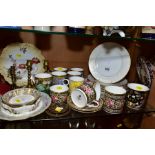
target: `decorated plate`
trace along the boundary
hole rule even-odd
[[[41,93],[41,97],[38,104],[38,107],[34,110],[30,112],[27,112],[23,114],[15,114],[8,112],[2,108],[1,103],[2,105],[2,101],[0,101],[0,119],[3,120],[11,121],[20,120],[28,119],[28,118],[36,116],[42,113],[47,109],[48,109],[51,103],[51,101],[50,97],[46,94],[42,92]]]
[[[150,88],[151,87],[152,79],[151,80],[152,76],[149,71],[149,69],[147,65],[147,61],[144,57],[140,57],[139,59],[138,57],[137,64],[137,70],[138,76],[140,80],[142,83]]]
[[[103,100],[101,99],[100,98],[98,106],[92,107],[84,106],[86,107],[81,108],[77,107],[73,102],[70,95],[69,95],[67,99],[67,102],[69,106],[70,106],[72,110],[77,111],[83,113],[94,113],[102,109],[103,104]]]
[[[97,46],[92,52],[89,58],[89,69],[94,78],[101,82],[106,83],[114,83],[119,81],[125,77],[128,72],[130,68],[131,62],[130,56],[126,48],[116,43],[111,42],[107,42]]]
[[[5,80],[11,84],[12,84],[11,77],[9,73],[9,68],[14,65],[16,69],[16,79],[17,77],[16,85],[20,87],[22,86],[26,86],[27,84],[27,71],[26,66],[27,60],[32,60],[32,75],[42,72],[44,72],[44,70],[43,63],[45,58],[41,55],[41,51],[33,45],[28,43],[16,43],[8,45],[4,48],[0,57],[0,73],[4,76]]]

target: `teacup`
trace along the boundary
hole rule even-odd
[[[127,85],[128,89],[126,96],[126,106],[128,110],[140,110],[144,107],[146,99],[147,99],[149,88],[147,86],[140,84],[134,83],[130,83]]]
[[[123,109],[125,103],[125,99],[126,91],[123,87],[117,86],[106,86],[105,89],[104,100],[104,104],[103,108],[105,112],[106,111],[108,113],[115,114],[120,113],[124,110]]]
[[[77,71],[68,71],[67,74],[68,78],[70,78],[72,76],[82,76],[82,73]]]
[[[68,79],[66,79],[67,73],[65,72],[59,71],[55,71],[53,72],[52,73],[52,84],[55,85],[60,85],[58,84],[63,85],[65,84],[66,85],[70,84],[69,83]]]
[[[52,81],[52,75],[47,73],[39,73],[35,75],[35,82],[34,80],[35,84],[35,87],[38,91],[48,93],[49,95],[49,89],[51,85]]]
[[[84,80],[84,78],[82,77],[77,76],[73,76],[69,78],[69,88],[71,93],[75,88],[79,87],[83,84]]]
[[[71,98],[73,102],[77,107],[82,108],[86,106],[91,107],[99,106],[97,105],[99,104],[98,101],[99,101],[101,92],[100,85],[99,83],[95,83],[92,85],[84,84],[77,88],[73,90],[71,94]]]
[[[66,72],[67,70],[67,68],[61,67],[56,67],[55,66],[54,71],[61,71]]]
[[[82,68],[72,68],[69,70],[74,71],[81,72],[82,77],[84,74],[84,69]]]
[[[67,98],[69,93],[69,89],[68,86],[64,85],[54,85],[50,87],[50,92],[51,100],[52,102],[50,108],[50,112],[52,109],[52,112],[56,113],[60,113],[66,111],[66,106],[68,109],[67,102]]]

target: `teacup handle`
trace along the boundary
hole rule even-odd
[[[68,79],[64,79],[63,81],[63,85],[69,85],[69,80]]]

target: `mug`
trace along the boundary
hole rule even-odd
[[[50,111],[54,113],[61,113],[67,110],[68,110],[67,102],[67,98],[69,93],[69,89],[68,86],[64,85],[54,85],[50,87],[50,92],[51,102],[52,102],[49,108]]]
[[[69,84],[69,80],[67,78],[66,80],[67,73],[65,72],[59,71],[56,71],[52,72],[52,84],[55,85],[59,84],[62,85],[68,85]]]
[[[67,71],[67,68],[61,67],[56,67],[55,66],[54,71],[63,71],[63,72]]]
[[[70,78],[72,76],[82,76],[82,73],[77,71],[68,71],[67,74],[68,78]]]
[[[148,95],[149,88],[147,86],[140,84],[134,83],[130,83],[127,85],[128,89],[126,96],[126,106],[127,110],[131,111],[134,110],[141,110],[143,108]]]
[[[100,98],[101,90],[99,82],[95,83],[90,83],[92,84],[85,83],[79,87],[73,90],[71,94],[71,98],[73,102],[77,107],[82,108],[86,106],[90,107],[94,107],[98,106],[99,102],[98,102]]]
[[[118,114],[122,112],[123,110],[124,105],[125,103],[125,99],[126,91],[123,87],[117,86],[106,86],[105,89],[103,108],[105,112],[113,114]]]
[[[52,81],[52,75],[47,73],[38,73],[40,74],[36,74],[35,77],[35,82],[34,80],[35,84],[35,87],[38,91],[47,93],[48,95],[49,93],[49,89],[51,85]]]
[[[50,31],[50,26],[34,26],[34,30],[45,31]]]
[[[81,72],[81,76],[84,76],[84,69],[82,68],[72,68],[69,70],[74,71]]]
[[[71,93],[75,88],[76,88],[82,85],[84,81],[84,78],[82,77],[77,76],[73,76],[69,78],[69,88]]]

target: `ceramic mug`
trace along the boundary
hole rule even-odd
[[[69,84],[69,80],[67,78],[66,80],[67,73],[65,72],[59,71],[56,71],[52,72],[52,84],[55,85],[59,84],[62,85],[68,85]]]
[[[84,76],[84,69],[82,68],[72,68],[69,70],[74,71],[81,72],[81,76]]]
[[[140,84],[134,83],[130,83],[127,85],[128,89],[126,96],[126,104],[127,110],[141,110],[143,108],[148,95],[149,88],[147,86]]]
[[[68,78],[72,77],[73,76],[82,76],[82,73],[77,71],[68,71],[67,74]]]
[[[49,94],[49,89],[52,83],[52,75],[47,73],[40,73],[35,75],[35,81],[34,79],[35,84],[35,88],[41,92],[44,92]]]
[[[77,76],[73,76],[69,78],[69,88],[71,93],[75,88],[76,88],[82,85],[84,81],[84,78],[82,77]]]
[[[53,68],[54,70],[55,71],[61,71],[66,72],[67,70],[67,68],[61,67],[57,67]]]
[[[69,93],[69,89],[68,86],[64,85],[54,85],[50,87],[50,91],[51,103],[52,101],[50,108],[49,107],[50,111],[51,111],[55,113],[61,113],[67,110],[66,108],[68,108],[67,103],[67,98]]]
[[[34,26],[34,30],[45,31],[50,31],[50,26]]]
[[[122,88],[124,87],[116,86],[106,86],[105,89],[103,109],[108,113],[115,114],[120,113],[124,110],[123,109],[125,102],[126,89]]]
[[[84,84],[77,88],[73,90],[71,94],[71,98],[73,102],[77,107],[82,108],[86,106],[91,107],[99,106],[97,105],[99,104],[98,101],[99,101],[101,92],[100,85],[99,83],[96,83],[92,85],[84,83]]]

